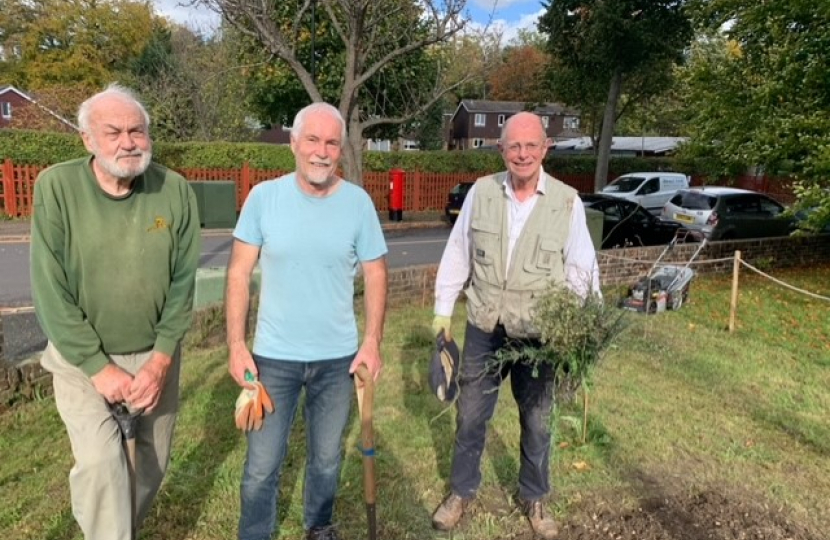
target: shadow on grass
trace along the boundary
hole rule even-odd
[[[201,438],[197,445],[188,446],[184,452],[173,453],[171,464],[164,483],[148,518],[142,528],[148,535],[172,540],[189,538],[204,511],[207,500],[214,488],[218,473],[229,455],[237,445],[245,442],[231,420],[231,407],[236,398],[239,388],[231,378],[225,374],[223,368],[218,376],[211,372],[223,367],[206,365],[204,369],[205,376],[194,380],[183,387],[180,393],[180,418],[185,407],[198,410]],[[173,438],[185,436],[180,431]]]
[[[416,509],[424,509],[424,502],[416,491],[410,488],[416,484],[416,479],[407,476],[408,465],[396,456],[385,442],[382,430],[373,429],[375,453],[374,461],[376,501],[375,505],[377,538],[411,538],[412,530],[428,528],[428,515],[424,512],[412,513]],[[368,526],[367,506],[365,497],[364,460],[361,445],[361,426],[357,405],[355,400],[350,416],[350,422],[343,440],[357,442],[357,447],[346,448],[341,474],[340,488],[338,492],[335,519],[341,526],[344,538],[368,538]]]
[[[448,493],[454,447],[455,425],[455,403],[447,404],[439,402],[432,394],[428,379],[429,363],[435,344],[429,328],[417,327],[408,334],[403,345],[400,361],[404,404],[410,415],[422,418],[429,426],[433,449],[439,475],[445,482],[439,489],[444,493]],[[509,497],[516,489],[518,474],[518,464],[513,452],[511,452],[498,431],[491,425],[487,431],[486,454],[499,459],[490,459],[501,491],[501,498]],[[417,507],[426,508],[426,501],[422,501]],[[463,347],[463,341],[459,341],[459,346]],[[428,508],[427,512],[431,512],[433,508]]]
[[[455,428],[454,417],[455,404],[442,404],[432,395],[428,379],[429,362],[435,345],[430,329],[425,327],[417,327],[406,336],[401,352],[400,358],[403,396],[404,405],[411,416],[423,419],[429,426],[435,459],[439,475],[446,480],[445,490],[449,490],[449,481]],[[426,407],[424,401],[429,403]]]

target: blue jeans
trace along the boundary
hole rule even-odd
[[[241,487],[241,511],[238,533],[239,540],[269,540],[276,524],[279,478],[294,417],[298,406],[301,390],[305,387],[304,415],[306,438],[306,464],[304,484],[304,524],[307,529],[329,525],[332,521],[334,499],[338,484],[342,452],[342,435],[348,420],[350,404],[354,386],[348,371],[354,356],[314,362],[281,361],[254,355],[260,379],[274,402],[275,410],[273,414],[266,414],[261,430],[247,432],[248,446]]]
[[[453,492],[465,498],[474,496],[481,483],[480,463],[485,444],[486,428],[494,413],[501,383],[509,374],[512,392],[518,406],[521,432],[520,438],[519,495],[524,500],[535,500],[543,497],[550,492],[549,461],[551,441],[550,420],[553,398],[553,368],[548,364],[539,364],[538,375],[534,376],[532,368],[521,362],[506,364],[500,369],[495,369],[493,358],[495,352],[507,345],[516,346],[539,345],[538,340],[516,340],[508,337],[502,326],[497,325],[493,332],[489,333],[467,323],[464,349],[459,375],[460,391],[457,403],[457,420],[454,450],[449,483]]]

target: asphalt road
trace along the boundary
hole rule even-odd
[[[29,279],[29,242],[0,243],[0,307],[5,311],[1,314],[5,337],[3,355],[6,362],[15,362],[43,350],[46,340],[31,309],[31,289]],[[437,263],[443,251],[450,229],[446,227],[430,229],[414,229],[403,231],[389,231],[385,233],[389,252],[387,259],[390,268],[394,268]],[[203,236],[200,268],[225,267],[229,259],[232,242],[231,235],[211,235]]]

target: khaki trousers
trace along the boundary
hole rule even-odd
[[[131,499],[128,468],[121,433],[103,398],[95,389],[89,378],[78,368],[67,362],[50,342],[41,358],[42,367],[53,374],[54,393],[58,411],[66,427],[73,453],[74,463],[69,475],[72,510],[86,540],[131,540]],[[178,386],[181,350],[177,349],[167,374],[164,388],[158,406],[152,413],[139,418],[136,433],[136,473],[137,527],[141,524],[147,514],[164,476],[168,464],[178,405]],[[126,355],[109,355],[113,362],[130,373],[136,373],[151,356],[152,351]]]

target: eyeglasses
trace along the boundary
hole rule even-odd
[[[519,143],[512,143],[507,145],[503,147],[506,152],[514,155],[519,153],[523,150],[529,154],[536,154],[542,149],[547,147],[546,142],[532,142],[530,143],[521,144]]]

